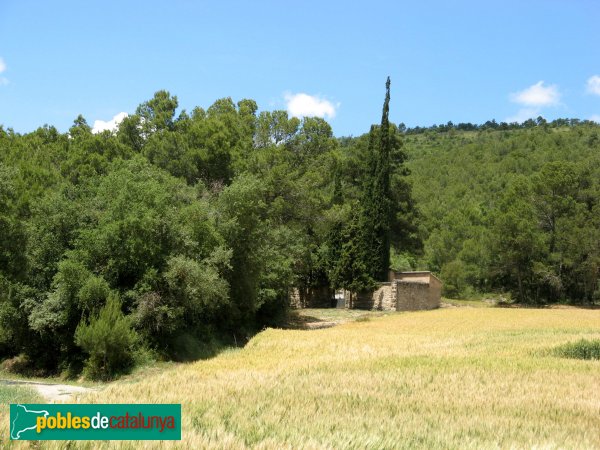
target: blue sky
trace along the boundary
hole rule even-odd
[[[386,76],[392,76],[391,120],[412,126],[438,123],[525,120],[528,116],[594,118],[600,122],[600,2],[592,0],[451,1],[388,2],[314,1],[290,2],[259,1],[105,1],[100,2],[0,0],[0,123],[19,132],[31,131],[47,122],[65,132],[79,113],[92,125],[96,120],[109,121],[120,112],[131,113],[157,90],[165,89],[178,96],[181,108],[207,107],[219,98],[229,96],[235,101],[245,98],[255,99],[261,110],[288,109],[289,113],[325,116],[337,136],[362,134],[379,120]]]

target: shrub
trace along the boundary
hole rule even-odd
[[[78,292],[79,302],[79,306],[82,311],[89,312],[97,311],[103,303],[104,304],[110,293],[110,288],[107,282],[103,278],[91,275]]]
[[[164,275],[166,281],[173,306],[181,306],[187,317],[198,318],[204,317],[229,302],[229,287],[227,283],[220,275],[215,265],[210,262],[201,262],[182,256],[171,257],[167,262],[167,269]],[[230,253],[226,253],[225,258],[230,258]]]
[[[85,364],[84,373],[88,378],[105,380],[113,378],[117,374],[126,372],[132,367],[134,360],[134,346],[138,340],[136,332],[131,328],[131,320],[122,313],[120,300],[114,293],[108,297],[106,304],[96,316],[92,317],[89,323],[85,322],[80,323],[75,333],[75,341],[89,356]]]
[[[211,358],[217,355],[225,346],[207,332],[207,337],[201,338],[190,333],[183,333],[173,338],[171,345],[171,357],[176,361],[193,361]]]
[[[461,298],[467,284],[466,279],[466,266],[464,262],[458,259],[457,259],[443,265],[440,276],[444,280],[443,289],[443,294],[450,298]]]
[[[27,374],[30,372],[33,365],[31,359],[25,354],[21,354],[5,360],[0,364],[0,369],[9,373],[22,374]]]
[[[557,356],[569,358],[588,360],[596,359],[600,359],[600,339],[588,340],[582,339],[578,341],[562,345],[554,349],[554,354]]]

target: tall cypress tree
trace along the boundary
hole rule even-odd
[[[377,177],[378,195],[380,195],[382,206],[378,236],[381,243],[379,258],[379,262],[375,278],[380,281],[387,281],[390,262],[390,235],[392,219],[392,201],[390,189],[391,166],[390,161],[392,142],[389,131],[390,130],[389,117],[390,87],[390,79],[388,75],[386,83],[386,94],[383,107],[380,134],[380,139]]]
[[[337,288],[342,287],[356,292],[373,288],[376,281],[387,281],[390,259],[390,234],[393,209],[390,189],[392,137],[390,133],[389,115],[390,81],[389,76],[386,83],[386,93],[380,127],[373,125],[370,130],[362,186],[361,207],[353,213],[349,222],[344,226],[340,224],[333,228],[329,237],[330,252],[329,259],[332,263],[328,274],[333,287]]]
[[[366,176],[363,207],[364,211],[363,217],[365,229],[364,235],[366,240],[364,244],[367,248],[369,253],[367,266],[370,270],[371,277],[377,281],[386,281],[388,276],[390,257],[390,233],[392,218],[392,204],[390,188],[390,172],[391,168],[390,159],[392,141],[390,136],[389,127],[390,78],[388,77],[386,83],[386,94],[382,114],[381,124],[378,131],[374,126],[370,129],[369,144],[368,172]],[[377,131],[379,135],[378,141],[376,135]]]

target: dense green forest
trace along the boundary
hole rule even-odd
[[[438,273],[444,281],[445,295],[458,297],[493,291],[506,292],[515,300],[526,303],[567,302],[592,302],[600,300],[600,126],[592,122],[560,119],[548,124],[542,118],[522,124],[483,126],[473,131],[461,131],[452,127],[433,127],[424,133],[408,134],[405,139],[414,197],[420,212],[420,232],[425,242],[424,257],[417,263]]]
[[[485,292],[501,292],[520,302],[591,302],[600,299],[600,126],[575,120],[529,121],[521,125],[490,122],[482,125],[462,124],[410,129],[388,123],[389,85],[380,124],[361,137],[335,138],[327,121],[317,118],[296,119],[283,111],[259,111],[255,101],[220,99],[207,109],[178,112],[177,98],[162,90],[143,103],[112,132],[94,133],[81,115],[65,134],[48,125],[23,135],[0,126],[0,356],[27,370],[108,377],[149,355],[179,359],[199,356],[197,348],[210,348],[214,341],[239,343],[264,326],[276,324],[285,315],[290,288],[327,285],[334,288],[367,289],[385,277],[386,269],[430,269],[442,276],[447,296],[470,296]]]

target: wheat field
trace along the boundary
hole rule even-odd
[[[182,442],[109,442],[47,443],[40,448],[91,448],[271,449],[302,448],[310,449],[481,448],[600,448],[600,362],[560,358],[550,355],[549,348],[583,338],[600,338],[600,311],[580,309],[542,309],[451,308],[432,311],[391,314],[319,330],[308,331],[267,329],[253,338],[244,349],[227,351],[210,360],[181,365],[151,375],[115,382],[106,389],[78,400],[83,403],[182,403]],[[13,448],[33,447],[26,443],[14,443]],[[5,430],[7,418],[0,419]]]

